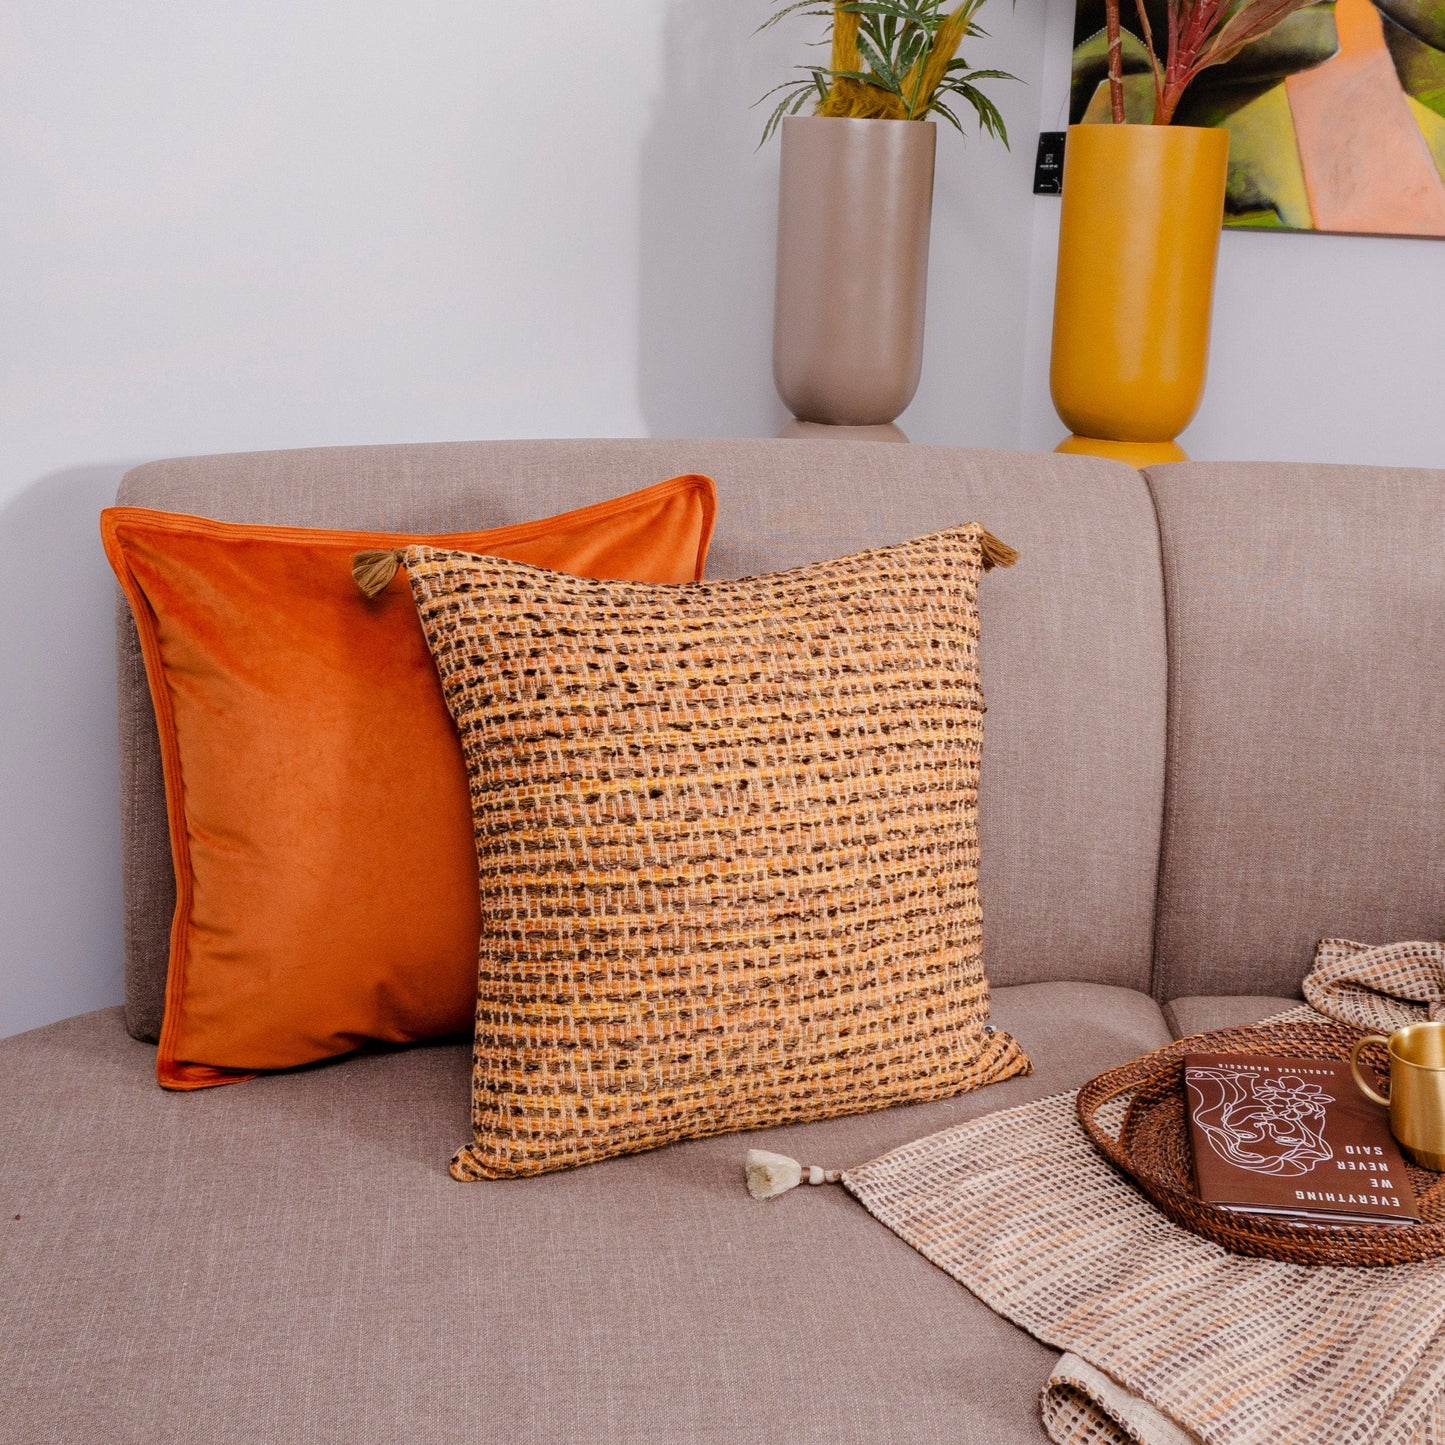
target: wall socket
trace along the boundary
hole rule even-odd
[[[1040,132],[1035,164],[1033,190],[1035,194],[1060,195],[1062,191],[1063,168],[1066,132],[1060,131]]]

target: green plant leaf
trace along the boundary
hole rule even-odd
[[[772,27],[790,15],[817,5],[818,0],[794,0],[794,3],[785,5],[755,29],[754,36]],[[832,10],[831,7],[821,9],[815,8],[810,11],[812,16],[831,18]]]
[[[1009,145],[1005,122],[993,101],[985,94],[963,80],[950,80],[939,86],[939,90],[957,96],[966,101],[975,110],[981,131],[1000,139],[1008,149]]]
[[[771,96],[782,90],[800,87],[811,87],[815,80],[811,78],[807,80],[790,80],[773,87],[753,102],[751,108],[761,104]],[[820,72],[813,70],[812,74],[815,78]],[[802,68],[813,69],[810,67],[797,67]]]
[[[966,133],[958,119],[945,103],[935,100],[931,108],[932,113],[940,115],[966,138]]]
[[[900,76],[905,76],[910,72],[917,61],[929,48],[930,39],[926,32],[916,28],[898,45],[895,69]]]
[[[956,59],[949,67],[949,73],[957,70],[961,73],[963,78],[970,80],[987,79],[995,79],[1017,81],[1018,77],[1010,73],[994,69],[987,69],[969,70],[965,62]]]
[[[905,0],[851,0],[841,7],[851,13],[880,17],[890,17],[899,22],[926,26],[931,18],[928,10],[937,8],[910,4]]]
[[[874,75],[868,78],[874,83],[896,95],[901,95],[901,87],[899,79],[892,67],[865,32],[859,31],[859,49]]]
[[[796,114],[816,93],[826,97],[827,89],[826,73],[815,69],[808,79],[785,82],[771,90],[754,105],[760,104],[770,96],[780,91],[788,91],[776,105],[765,124],[758,148],[766,144],[786,116]]]
[[[946,28],[948,44],[985,33],[973,18],[986,0],[844,0],[835,7],[820,0],[792,0],[780,6],[758,30],[766,29],[786,18],[799,15],[832,21],[840,11],[858,17],[857,42],[858,70],[833,70],[824,66],[799,66],[810,78],[790,81],[768,92],[763,101],[782,94],[769,117],[764,139],[770,138],[786,115],[796,114],[815,96],[822,107],[837,98],[836,83],[843,80],[869,88],[880,98],[890,95],[902,103],[898,110],[909,119],[922,119],[933,111],[962,131],[958,116],[943,101],[944,94],[964,98],[978,118],[980,130],[1008,142],[1001,115],[993,102],[977,88],[977,83],[1016,79],[1000,70],[971,70],[961,57],[937,55],[939,33]],[[1307,2],[1303,0],[1198,0],[1243,8]],[[830,27],[825,27],[825,38],[810,44],[829,44]],[[1184,5],[1192,0],[1173,0]]]

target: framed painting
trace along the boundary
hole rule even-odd
[[[1232,137],[1224,224],[1229,227],[1445,237],[1445,0],[1322,0],[1292,14],[1271,34],[1245,48],[1229,63],[1204,71],[1192,84],[1174,118],[1176,124],[1226,127]],[[1070,123],[1109,122],[1103,0],[1077,0],[1070,110]],[[1154,94],[1149,62],[1132,0],[1121,3],[1126,113],[1130,121],[1146,123],[1152,118]],[[1166,0],[1143,0],[1156,39],[1168,32]]]

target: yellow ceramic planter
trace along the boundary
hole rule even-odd
[[[1140,465],[1185,458],[1174,440],[1197,411],[1205,383],[1214,275],[1223,210],[1229,140],[1224,128],[1088,124],[1070,128],[1066,152],[1050,379],[1054,407],[1073,433],[1057,450],[1112,456]]]

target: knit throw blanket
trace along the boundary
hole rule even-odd
[[[1445,1445],[1445,1261],[1372,1269],[1309,1268],[1235,1256],[1169,1222],[1097,1155],[1076,1120],[1072,1093],[981,1118],[916,1142],[842,1175],[842,1182],[876,1218],[998,1312],[1064,1354],[1041,1396],[1044,1426],[1052,1440],[1077,1445],[1187,1445],[1265,1445]],[[1445,945],[1412,943],[1378,948],[1331,939],[1322,945],[1304,991],[1313,1004],[1278,1016],[1290,1020],[1330,1018],[1378,1030],[1445,1014]]]

